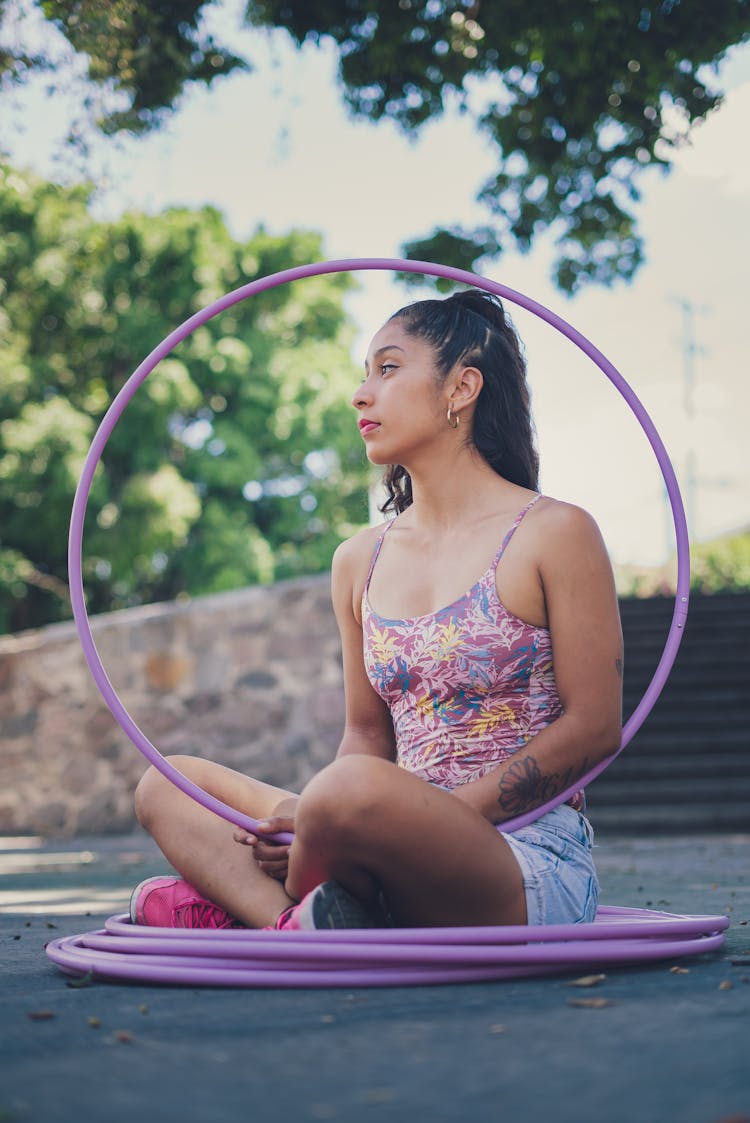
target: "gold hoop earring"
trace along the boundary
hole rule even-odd
[[[460,421],[460,417],[457,413],[453,413],[453,405],[450,401],[447,412],[447,421],[450,427],[455,430],[459,427]]]

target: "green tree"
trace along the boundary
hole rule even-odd
[[[252,26],[285,28],[297,43],[331,39],[339,50],[342,91],[353,114],[372,120],[390,118],[410,134],[441,115],[450,101],[471,117],[497,158],[497,172],[478,190],[485,221],[478,225],[437,230],[405,246],[405,254],[471,268],[511,245],[526,251],[540,233],[550,230],[557,243],[556,281],[565,292],[590,282],[606,283],[633,276],[643,258],[643,245],[637,229],[637,204],[644,171],[652,166],[667,170],[675,147],[689,127],[706,116],[721,100],[706,76],[730,46],[744,41],[750,32],[749,0],[640,0],[629,4],[605,0],[562,0],[553,7],[541,0],[248,0],[247,19]],[[87,59],[90,82],[118,97],[117,108],[99,113],[104,131],[143,131],[158,124],[189,81],[207,82],[246,63],[201,31],[206,0],[149,5],[139,0],[78,0],[74,3],[42,0],[42,12]],[[0,53],[0,71],[11,85],[52,60],[41,51],[32,56],[18,48]],[[9,2],[0,0],[0,33]]]
[[[90,97],[87,108],[101,130],[109,135],[123,129],[139,134],[157,127],[189,82],[209,83],[247,64],[202,29],[202,11],[211,0],[161,0],[157,5],[136,0],[40,0],[36,6],[47,21],[57,29],[84,60],[92,91],[107,95],[103,98]],[[31,51],[7,31],[17,7],[13,0],[0,0],[0,30],[6,30],[6,42],[0,46],[0,83],[6,87],[23,81],[30,72],[44,70],[52,79],[61,60],[54,46],[48,43]]]
[[[339,275],[294,282],[236,305],[204,325],[164,359],[134,397],[110,439],[94,482],[84,546],[87,595],[94,611],[324,570],[338,541],[366,519],[366,464],[347,400],[356,379],[350,354],[352,332],[342,303],[352,279]],[[172,328],[225,292],[255,278],[322,257],[319,236],[301,230],[280,238],[259,230],[245,243],[234,242],[216,210],[172,210],[154,218],[132,213],[112,223],[95,222],[87,209],[88,189],[61,189],[5,167],[0,169],[0,502],[0,627],[13,631],[70,615],[65,596],[67,527],[74,488],[95,426],[132,370]]]
[[[691,586],[694,591],[710,594],[720,592],[746,592],[750,590],[750,530],[740,533],[725,535],[706,543],[700,543],[692,548],[692,561]]]

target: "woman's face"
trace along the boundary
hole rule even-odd
[[[422,449],[446,428],[445,417],[449,393],[446,386],[437,381],[433,348],[423,340],[406,332],[400,319],[386,322],[372,339],[365,362],[365,378],[353,396],[352,403],[358,413],[358,423],[369,460],[376,464],[400,464],[406,467],[416,451]]]

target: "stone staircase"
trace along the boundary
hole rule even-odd
[[[595,829],[603,833],[633,833],[750,832],[750,593],[691,597],[685,635],[666,686],[646,722],[620,756],[587,790],[588,812]],[[624,718],[632,714],[656,668],[670,625],[674,603],[670,598],[622,599],[620,605],[625,645]]]

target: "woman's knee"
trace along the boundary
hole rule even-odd
[[[139,824],[147,829],[153,823],[155,814],[164,809],[170,793],[178,793],[179,789],[153,765],[148,768],[137,785],[134,798],[135,812]],[[175,755],[165,758],[167,762],[190,779],[200,785],[200,766],[204,763],[198,758],[182,755]]]
[[[339,838],[356,834],[364,824],[371,824],[374,817],[379,815],[387,801],[388,782],[394,779],[394,765],[382,759],[358,754],[351,754],[337,759],[316,775],[303,790],[295,817],[295,830],[298,835],[317,836],[335,835]]]

